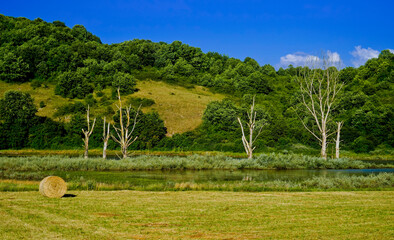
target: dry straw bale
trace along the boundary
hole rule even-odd
[[[49,176],[45,178],[40,182],[39,190],[41,194],[47,197],[52,198],[59,198],[63,197],[67,190],[67,186],[65,181],[61,178],[57,176]]]

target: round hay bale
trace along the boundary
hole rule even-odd
[[[40,193],[45,196],[51,198],[59,198],[63,197],[67,190],[67,186],[65,181],[61,178],[57,176],[49,176],[45,178],[40,182],[39,189]]]

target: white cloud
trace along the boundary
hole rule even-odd
[[[298,53],[290,54],[285,55],[287,56],[282,56],[280,59],[280,65],[285,66],[291,65],[296,66],[302,66],[306,64],[309,61],[313,60],[318,59],[318,57],[301,52],[296,52]]]
[[[394,54],[394,49],[388,49],[390,52]]]
[[[329,63],[339,63],[341,62],[340,55],[336,52],[332,52],[328,50],[327,52],[328,60]]]
[[[285,67],[289,66],[290,64],[296,67],[297,66],[304,66],[318,63],[322,60],[319,57],[301,52],[297,52],[292,54],[287,54],[286,56],[282,56],[280,59],[280,66]],[[336,65],[342,62],[339,54],[336,52],[327,51],[326,54],[329,65]]]
[[[354,66],[357,67],[364,64],[367,60],[373,58],[377,58],[379,55],[379,51],[373,49],[369,47],[367,48],[363,48],[359,45],[360,46],[356,46],[354,51],[350,52],[353,57],[353,59],[351,61]]]

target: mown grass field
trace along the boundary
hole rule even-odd
[[[68,192],[77,196],[58,199],[51,199],[43,197],[37,192],[0,193],[0,239],[197,239],[392,239],[394,235],[394,192],[324,192],[302,193],[271,193],[197,192],[155,192],[121,191],[101,192],[91,191]]]
[[[133,94],[123,97],[125,104],[129,98],[149,98],[155,101],[154,105],[141,109],[145,112],[156,110],[164,121],[169,136],[175,133],[181,133],[192,130],[199,126],[202,121],[202,115],[208,103],[212,101],[223,99],[225,96],[221,94],[215,94],[204,88],[198,86],[190,89],[157,81],[148,80],[138,81],[136,87],[140,90]],[[52,117],[57,108],[68,103],[73,103],[80,100],[67,99],[54,94],[54,86],[49,84],[47,88],[42,87],[34,89],[30,86],[30,83],[16,84],[6,83],[0,80],[0,98],[2,98],[5,92],[9,90],[18,90],[29,93],[33,98],[38,110],[37,115],[41,116]],[[111,97],[111,89],[105,89],[104,92],[107,97]],[[42,101],[47,105],[43,108],[39,108],[39,104]],[[92,110],[93,114],[95,112],[100,113],[100,110]],[[116,109],[115,105],[116,101],[113,104],[113,109]]]

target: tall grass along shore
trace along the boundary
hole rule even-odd
[[[239,159],[223,156],[208,156],[194,155],[185,157],[149,156],[140,156],[119,160],[106,160],[99,158],[92,158],[88,159],[78,158],[73,158],[62,156],[38,157],[39,156],[23,157],[0,157],[0,170],[17,171],[45,171],[49,170],[68,171],[119,171],[142,170],[187,170],[226,169],[326,169],[354,169],[377,168],[392,168],[394,166],[390,164],[378,164],[346,159],[330,159],[324,160],[323,158],[301,155],[278,154],[273,153],[269,154],[262,154],[253,159]]]
[[[317,157],[298,155],[272,154],[265,154],[252,159],[237,159],[224,156],[206,156],[196,155],[184,157],[150,156],[140,156],[118,160],[106,160],[99,158],[92,158],[86,159],[57,156],[47,157],[0,157],[0,191],[18,191],[37,190],[39,180],[48,175],[60,175],[68,182],[68,188],[72,190],[126,190],[176,191],[191,190],[242,191],[276,191],[363,190],[389,190],[394,188],[394,173],[387,173],[373,174],[365,176],[315,176],[300,180],[294,179],[268,179],[263,181],[254,179],[248,177],[231,181],[216,179],[204,181],[198,181],[183,179],[173,179],[133,177],[129,174],[120,174],[121,172],[136,171],[205,170],[262,170],[325,169],[355,169],[378,168],[392,168],[392,165],[384,165],[346,159],[329,159],[325,160]]]

